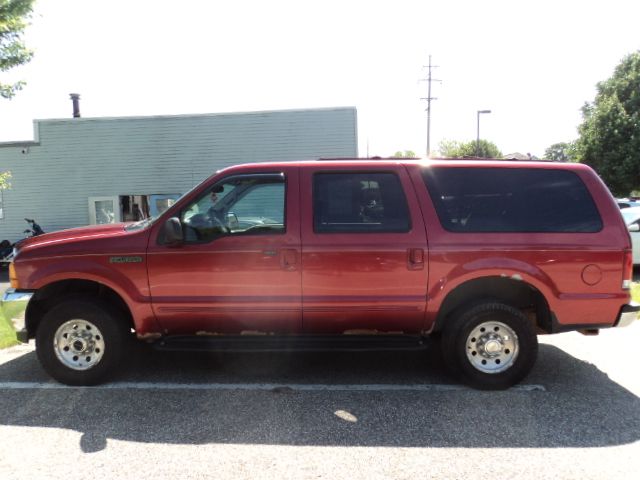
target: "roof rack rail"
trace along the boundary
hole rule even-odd
[[[390,160],[394,161],[403,160],[420,160],[420,157],[386,157],[375,156],[371,157],[334,157],[318,158],[318,161],[360,161],[383,160]]]
[[[458,161],[503,161],[514,160],[516,159],[495,158],[483,157],[467,156],[462,157],[430,157],[431,160]]]

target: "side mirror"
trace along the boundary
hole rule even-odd
[[[631,232],[640,232],[640,224],[636,223],[635,223],[628,226],[628,231]]]
[[[172,217],[167,220],[164,225],[164,244],[171,246],[176,246],[181,245],[184,241],[182,226],[180,220],[176,217]]]

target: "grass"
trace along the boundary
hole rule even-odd
[[[640,303],[640,283],[634,283],[633,285],[632,283],[631,294],[632,298],[634,302]]]
[[[4,318],[1,312],[0,314],[0,349],[8,347],[14,345],[18,344],[16,337],[15,331],[10,321]]]

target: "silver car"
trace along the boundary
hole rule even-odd
[[[625,208],[621,210],[622,215],[630,233],[633,249],[633,264],[636,265],[640,264],[640,207],[632,207],[628,208]]]

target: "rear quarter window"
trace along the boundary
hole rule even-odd
[[[423,177],[443,228],[452,232],[497,232],[592,233],[602,230],[602,221],[591,195],[579,176],[569,170],[518,168],[429,167],[423,170]]]

